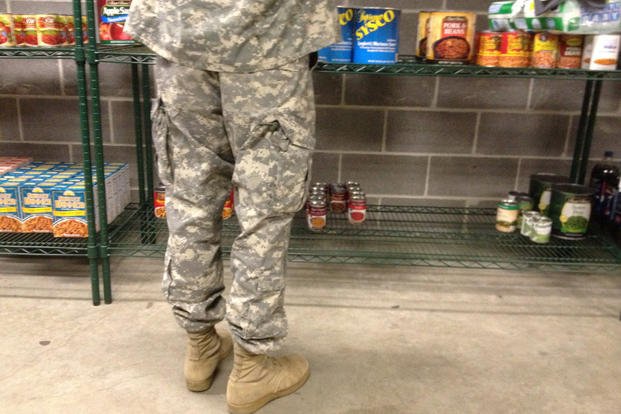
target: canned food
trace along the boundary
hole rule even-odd
[[[417,39],[416,44],[416,50],[415,55],[418,60],[424,60],[426,57],[428,34],[429,36],[429,20],[432,12],[426,11],[420,11],[418,17]]]
[[[559,35],[559,51],[557,65],[558,68],[569,69],[579,69],[581,66],[581,60],[583,49],[584,36],[578,35]]]
[[[355,8],[338,7],[338,19],[341,30],[341,41],[324,48],[318,51],[318,57],[320,61],[331,63],[348,63],[352,62],[353,46],[353,35],[355,30],[354,25]]]
[[[154,213],[155,217],[160,218],[166,218],[166,212],[165,203],[166,199],[165,194],[165,187],[162,185],[158,185],[160,186],[155,187],[153,201],[154,199]]]
[[[355,17],[355,33],[353,55],[353,62],[367,64],[389,64],[396,63],[397,59],[399,38],[399,30],[398,26],[400,14],[400,10],[389,8],[363,8],[356,10]]]
[[[59,16],[51,14],[49,15],[36,15],[37,46],[57,46],[62,44],[59,26]]]
[[[501,232],[509,233],[514,232],[516,228],[519,210],[518,204],[514,201],[506,199],[498,203],[497,207],[496,224],[496,229]]]
[[[23,15],[15,15],[15,14],[11,16],[13,21],[15,46],[26,46],[25,23]]]
[[[12,16],[8,14],[0,14],[0,46],[8,47],[11,46],[15,46],[14,31],[14,26]]]
[[[552,184],[569,183],[569,177],[559,175],[550,173],[537,173],[530,176],[529,190],[529,194],[533,201],[533,208],[539,211],[543,215],[547,216],[551,198]]]
[[[347,194],[347,187],[343,184],[331,184],[330,189],[330,210],[335,213],[345,213],[347,210],[347,204],[346,200]]]
[[[511,31],[501,33],[500,46],[500,52],[498,62],[498,66],[503,67],[527,67],[529,63],[530,38],[528,33],[523,31]]]
[[[575,184],[553,184],[549,215],[552,220],[552,232],[555,237],[569,239],[579,239],[584,237],[587,231],[591,214],[592,191],[588,187]]]
[[[327,205],[325,200],[320,198],[311,197],[309,200],[309,207],[307,211],[307,224],[309,229],[313,231],[317,231],[321,230],[326,227],[327,221]]]
[[[473,60],[474,48],[475,26],[476,14],[469,12],[447,11],[449,12],[432,12],[429,21],[429,33],[427,43],[426,59],[430,61],[438,63],[467,64]]]
[[[493,67],[498,66],[498,62],[500,53],[500,45],[501,33],[490,31],[478,32],[477,47],[477,53],[476,64],[480,66]]]
[[[37,20],[36,16],[32,15],[23,15],[23,29],[24,41],[23,46],[38,46],[37,24]]]
[[[540,32],[533,35],[531,59],[531,66],[537,68],[552,68],[556,67],[557,58],[559,45],[558,40],[558,35],[551,34],[546,32]]]
[[[232,188],[223,206],[222,213],[222,219],[226,220],[233,216],[234,212],[234,189]]]
[[[357,192],[352,194],[348,203],[348,219],[351,224],[359,224],[365,221],[367,208],[366,197],[363,192]]]
[[[536,211],[525,211],[522,216],[522,220],[520,230],[520,234],[527,237],[530,237],[533,229],[534,222],[542,216]]]
[[[552,228],[552,220],[547,217],[539,217],[533,221],[532,229],[530,235],[530,240],[536,243],[540,244],[544,244],[549,242]]]

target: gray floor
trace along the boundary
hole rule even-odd
[[[322,413],[339,414],[447,413],[621,413],[621,275],[551,274],[421,268],[291,264],[287,297],[290,332],[285,351],[299,351],[311,359],[311,380],[294,395],[268,404],[260,414]],[[181,370],[185,339],[159,292],[160,260],[117,259],[113,263],[114,304],[92,307],[85,263],[77,259],[5,258],[0,259],[0,413],[225,413],[225,387],[232,360],[226,360],[211,390],[198,395],[185,390]]]

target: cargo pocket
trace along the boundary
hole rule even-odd
[[[304,206],[310,172],[312,150],[304,144],[309,140],[295,138],[293,133],[284,129],[277,120],[257,125],[252,131],[249,140],[242,146],[235,170],[234,181],[247,190],[246,194],[254,208],[261,210],[267,209],[272,213],[294,213]]]
[[[157,167],[160,180],[165,186],[172,184],[173,180],[173,171],[171,161],[169,141],[170,118],[166,112],[162,100],[158,99],[155,107],[153,108],[151,116],[152,120],[152,137],[157,159]]]

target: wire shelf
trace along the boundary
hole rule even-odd
[[[0,233],[0,255],[24,255],[47,256],[87,256],[87,238],[55,238],[51,233]]]
[[[48,47],[0,47],[0,57],[8,58],[27,59],[75,59],[75,47],[67,46],[65,47],[54,47],[56,48]]]
[[[340,74],[368,74],[394,76],[435,76],[497,78],[541,78],[590,80],[621,80],[621,71],[590,71],[579,69],[554,69],[485,67],[472,65],[433,64],[417,61],[414,56],[402,55],[396,64],[372,64],[332,63],[318,62],[314,69],[318,72]],[[97,61],[112,63],[152,64],[155,60],[155,54],[143,45],[98,45],[96,51]]]
[[[326,229],[317,233],[307,229],[304,214],[298,214],[294,220],[289,251],[289,260],[306,262],[407,265],[472,268],[521,269],[541,268],[559,270],[594,271],[608,271],[621,269],[621,253],[617,247],[594,229],[583,240],[565,240],[553,238],[548,244],[538,245],[517,233],[507,234],[497,232],[494,227],[496,209],[422,207],[400,206],[369,206],[367,218],[363,224],[351,225],[344,216],[330,213]],[[163,257],[167,235],[166,221],[154,218],[150,209],[141,209],[133,204],[111,228],[110,250],[112,255],[150,257]],[[223,234],[223,253],[230,254],[231,244],[240,230],[234,218],[224,222]]]

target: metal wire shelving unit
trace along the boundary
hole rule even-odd
[[[91,288],[92,304],[97,305],[101,303],[100,293],[98,237],[96,232],[92,176],[91,147],[89,123],[90,119],[87,89],[85,44],[81,25],[75,25],[75,31],[76,45],[63,47],[0,47],[0,59],[72,59],[76,65],[76,81],[78,93],[78,108],[80,123],[80,134],[82,147],[83,169],[85,181],[86,207],[86,216],[88,224],[88,237],[84,239],[60,238],[55,238],[50,234],[32,233],[28,234],[0,233],[0,255],[73,256],[82,256],[88,259]],[[73,0],[73,15],[75,21],[81,21],[82,7],[80,0]]]
[[[363,224],[351,225],[343,214],[329,214],[326,228],[318,232],[308,230],[303,212],[295,217],[291,234],[289,260],[306,262],[424,266],[518,270],[529,269],[543,269],[573,271],[610,271],[621,267],[621,253],[595,225],[584,240],[566,240],[554,238],[547,244],[536,244],[518,233],[506,234],[495,231],[495,208],[463,208],[396,206],[372,206],[368,208],[367,218]],[[163,257],[168,234],[165,221],[154,217],[151,209],[136,204],[129,207],[121,218],[111,226],[109,248],[112,255],[142,257]],[[222,234],[223,252],[227,256],[240,227],[233,217],[225,222]]]
[[[586,239],[578,241],[553,239],[550,244],[537,245],[516,234],[499,234],[493,227],[495,210],[491,209],[389,206],[370,206],[368,220],[360,226],[351,225],[341,216],[330,216],[326,230],[318,233],[307,231],[302,215],[295,218],[289,253],[289,260],[307,262],[430,266],[505,269],[545,269],[588,272],[619,270],[621,266],[621,252],[605,234],[593,226]],[[80,53],[85,53],[89,67],[91,116],[95,156],[96,174],[102,174],[103,152],[99,98],[98,65],[104,63],[125,64],[131,66],[134,108],[139,194],[139,203],[130,205],[113,224],[101,222],[96,255],[102,263],[105,303],[112,302],[109,256],[163,257],[167,235],[165,222],[152,216],[153,164],[149,118],[151,94],[148,66],[154,63],[155,55],[145,47],[138,45],[99,45],[92,42],[72,58],[70,50],[26,50],[15,48],[0,49],[0,57],[10,53],[21,58],[39,58],[28,53],[69,53],[64,58],[80,59]],[[421,63],[405,55],[396,65],[334,64],[318,63],[314,70],[321,73],[347,75],[477,77],[490,78],[531,78],[577,80],[585,80],[585,92],[570,176],[575,183],[584,181],[601,87],[604,80],[621,81],[621,71],[598,72],[579,70],[519,68],[488,68],[465,65],[441,65]],[[0,239],[0,254],[6,245],[16,253],[20,247],[34,252],[42,246],[41,254],[53,254],[51,248],[83,254],[84,248],[69,240],[68,245],[55,246],[48,240],[37,242],[5,237]],[[223,234],[223,253],[227,255],[238,228],[234,219],[225,222]],[[105,200],[105,188],[99,186],[98,197]],[[99,217],[106,217],[105,205],[100,204]],[[94,20],[93,11],[87,8],[89,22]],[[96,34],[92,31],[88,33],[93,40]]]

